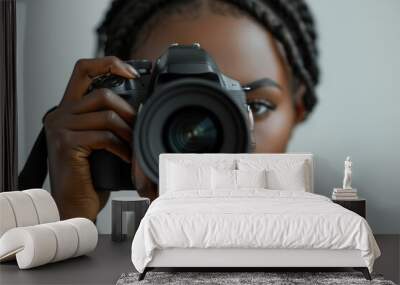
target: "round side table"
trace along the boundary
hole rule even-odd
[[[113,198],[112,203],[112,241],[121,241],[125,240],[127,235],[122,231],[123,227],[123,218],[124,212],[134,212],[134,227],[133,229],[135,233],[150,204],[150,200],[148,198],[138,197],[123,197],[119,198]]]

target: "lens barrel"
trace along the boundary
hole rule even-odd
[[[251,151],[251,144],[249,124],[245,107],[237,103],[228,92],[215,83],[208,80],[191,78],[176,80],[158,87],[145,103],[139,113],[135,124],[134,137],[134,149],[135,155],[145,175],[149,177],[152,181],[158,183],[158,161],[160,153],[243,153]]]
[[[223,130],[217,116],[204,107],[196,106],[189,106],[178,110],[168,118],[163,128],[163,136],[164,142],[167,152],[176,153],[209,153],[218,152],[222,145],[223,134]]]

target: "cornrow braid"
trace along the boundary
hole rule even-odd
[[[318,52],[315,43],[315,38],[314,40],[309,32],[310,28],[305,21],[304,15],[300,14],[299,6],[295,6],[293,3],[299,4],[302,1],[294,1],[288,2],[291,4],[284,4],[287,2],[280,0],[270,1],[275,2],[278,8],[275,10],[279,17],[283,19],[283,23],[287,25],[288,29],[292,36],[298,47],[303,47],[300,51],[304,57],[304,64],[309,67],[313,71],[309,73],[315,83],[318,81],[318,76],[319,74],[318,67],[313,59],[318,56]]]
[[[315,88],[319,81],[320,74],[318,63],[317,33],[314,20],[310,10],[304,0],[217,0],[221,2],[225,2],[248,14],[268,29],[274,37],[283,47],[286,57],[294,75],[306,88],[306,92],[303,98],[305,107],[309,114],[317,103]],[[99,43],[98,51],[108,55],[116,55],[123,59],[128,59],[134,46],[136,46],[140,33],[151,17],[163,12],[177,12],[178,8],[198,2],[200,0],[114,0],[103,21],[97,30]]]

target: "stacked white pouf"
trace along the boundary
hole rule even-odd
[[[61,221],[57,207],[53,199],[49,193],[42,189],[32,189],[23,191],[4,192],[0,193],[0,261],[7,261],[16,258],[19,268],[24,269],[30,268],[86,254],[94,249],[97,245],[98,235],[96,227],[93,222],[85,218],[77,218]]]

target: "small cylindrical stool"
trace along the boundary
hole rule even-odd
[[[137,230],[141,220],[144,216],[150,204],[150,200],[148,198],[138,197],[125,197],[121,198],[113,198],[112,203],[112,241],[121,241],[125,240],[127,235],[123,231],[123,218],[124,212],[134,212],[135,217],[134,228],[134,233]]]

